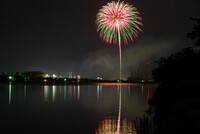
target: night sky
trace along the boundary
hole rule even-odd
[[[95,78],[99,75],[105,79],[115,79],[119,74],[119,59],[118,46],[106,44],[99,36],[99,35],[96,31],[96,15],[101,7],[106,4],[110,0],[82,0],[78,1],[60,0],[0,0],[0,7],[0,72],[17,71],[17,72],[28,71],[42,71],[51,75],[54,73],[58,75],[67,76],[70,70],[75,75],[79,74],[83,77]],[[126,78],[132,72],[143,69],[147,61],[154,67],[154,62],[163,56],[167,56],[180,49],[188,46],[192,46],[193,42],[189,39],[187,39],[186,34],[191,31],[194,24],[190,19],[192,17],[200,17],[200,0],[129,0],[125,0],[136,7],[141,14],[144,26],[142,28],[145,33],[139,34],[139,38],[127,45],[122,45],[122,70],[123,78]]]

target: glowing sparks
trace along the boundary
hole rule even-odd
[[[97,15],[97,19],[96,22],[97,26],[97,30],[100,34],[100,38],[101,37],[108,43],[117,43],[117,40],[121,41],[120,37],[121,35],[124,42],[124,43],[128,43],[128,41],[133,41],[133,38],[137,38],[138,36],[138,31],[142,31],[140,28],[141,25],[142,27],[142,23],[140,22],[142,19],[143,18],[139,17],[139,11],[138,13],[136,7],[131,6],[133,5],[126,4],[123,2],[118,1],[118,2],[113,1],[108,3],[107,4],[107,5],[102,7]]]

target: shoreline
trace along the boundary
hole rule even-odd
[[[120,85],[122,86],[127,85],[144,85],[153,84],[157,84],[159,83],[152,82],[146,83],[148,82],[120,82],[122,83],[114,82],[78,82],[80,83],[76,82],[78,83],[73,82],[75,83],[71,82],[73,83],[65,82],[66,83],[62,82],[63,83],[59,82],[50,82],[52,83],[46,82],[47,83],[43,82],[0,82],[0,85],[11,84],[9,83],[17,85],[19,84],[20,85],[45,85],[43,86],[48,85],[64,85],[62,86],[67,85],[100,85],[105,86]]]

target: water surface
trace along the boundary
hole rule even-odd
[[[7,133],[15,133],[19,132],[28,133],[50,133],[85,134],[103,133],[116,130],[116,127],[119,109],[119,104],[120,86],[116,85],[70,85],[27,85],[13,84],[0,84],[0,104],[1,108],[0,113],[2,126],[0,126],[1,130]],[[141,117],[147,109],[148,106],[147,101],[151,98],[156,87],[156,85],[123,85],[121,88],[121,130],[125,133],[131,133],[126,131],[132,131],[132,126],[131,121],[137,117]],[[108,127],[109,123],[111,127]]]

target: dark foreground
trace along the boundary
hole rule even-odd
[[[200,99],[200,94],[199,96],[200,90],[199,86],[200,82],[198,81],[184,81],[186,82],[181,81],[183,82],[173,83],[174,82],[166,83],[166,82],[162,84],[158,87],[155,95],[151,101],[150,100],[150,104],[154,105],[156,109],[155,110],[155,115],[153,123],[154,134],[178,134],[176,133],[192,134],[199,133],[200,131]]]

